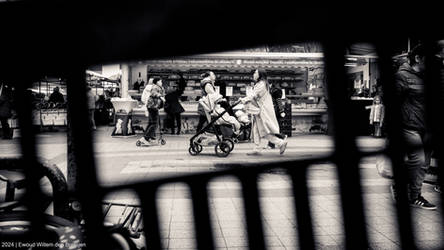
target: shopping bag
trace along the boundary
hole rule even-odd
[[[376,166],[378,173],[381,177],[389,179],[393,179],[393,171],[391,161],[387,156],[383,155],[381,156],[379,156],[376,161]]]

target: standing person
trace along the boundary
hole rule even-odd
[[[12,115],[12,104],[11,97],[9,92],[9,88],[4,84],[0,84],[0,120],[2,128],[3,135],[2,136],[3,139],[12,139],[12,135],[10,127],[8,123],[8,119],[13,116]]]
[[[151,90],[153,86],[153,78],[150,78],[147,84],[143,90],[143,92],[141,98],[142,103],[146,106],[151,93]],[[148,117],[148,110],[145,110],[145,116]]]
[[[144,144],[151,144],[155,141],[156,137],[156,130],[158,126],[159,120],[159,109],[163,108],[165,101],[165,95],[164,90],[162,86],[162,80],[159,78],[154,78],[152,87],[147,102],[146,106],[149,114],[148,119],[148,125],[143,138],[140,140]]]
[[[287,135],[281,133],[282,129],[282,120],[285,116],[286,115],[284,109],[284,107],[282,103],[282,89],[281,89],[277,87],[275,82],[275,84],[271,84],[270,93],[272,98],[275,114],[278,122],[279,128],[280,133],[276,134],[277,137],[281,139],[286,139]],[[274,150],[275,146],[273,143],[269,142],[268,143],[267,147],[268,147]]]
[[[418,45],[411,50],[408,55],[409,59],[409,63],[404,63],[399,69],[395,76],[396,82],[396,98],[400,101],[401,109],[401,118],[403,143],[406,156],[404,164],[408,175],[408,184],[409,202],[412,207],[416,207],[428,210],[435,210],[436,206],[427,201],[421,194],[422,185],[425,177],[426,172],[430,164],[430,156],[431,152],[430,143],[429,132],[426,126],[425,115],[424,77],[425,61],[425,49],[423,45]],[[393,184],[390,189],[396,202],[396,190]]]
[[[201,75],[201,82],[200,84],[202,92],[202,97],[204,97],[208,95],[209,94],[215,93],[215,85],[216,77],[213,71],[208,71],[202,74]],[[196,130],[196,132],[201,130],[202,129],[204,124],[207,123],[207,118],[203,107],[200,101],[199,102],[200,98],[196,98],[196,101],[199,101],[198,106],[199,121]]]
[[[133,85],[133,90],[137,90],[140,94],[140,88],[145,85],[143,84],[145,83],[142,78],[138,78],[134,84]]]
[[[265,138],[280,148],[280,154],[284,153],[287,145],[287,141],[279,138],[275,135],[279,133],[279,127],[273,106],[272,96],[269,93],[269,85],[266,79],[266,74],[264,71],[254,70],[253,79],[255,82],[251,93],[246,97],[240,99],[242,103],[251,105],[256,107],[258,111],[253,113],[253,120],[252,133],[255,146],[252,152],[248,153],[248,155],[256,155],[260,154],[262,148],[260,147],[261,138]]]
[[[182,95],[184,91],[186,86],[186,82],[182,74],[179,74],[180,78],[178,82],[178,87],[169,87],[169,90],[165,97],[165,111],[167,114],[167,120],[170,121],[171,134],[174,134],[174,121],[176,121],[177,127],[177,135],[181,134],[180,133],[181,127],[181,114],[185,111],[182,105],[180,104],[179,99]]]
[[[370,124],[374,126],[374,131],[373,136],[377,137],[381,137],[382,136],[381,131],[381,127],[382,129],[385,113],[385,109],[380,96],[379,97],[378,95],[374,97],[373,103],[370,109],[371,109],[369,118]]]
[[[53,94],[52,92],[49,98],[49,102],[56,103],[54,104],[63,103],[65,102],[63,95],[60,92],[59,87],[55,87],[53,90]]]
[[[94,115],[96,106],[96,98],[94,94],[93,93],[92,88],[88,86],[87,89],[87,99],[88,103],[89,119],[90,124],[92,129],[96,131],[96,127]]]

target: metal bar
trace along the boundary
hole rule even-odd
[[[331,162],[333,158],[330,156],[325,157],[321,157],[302,159],[291,159],[279,161],[269,161],[250,163],[246,162],[240,163],[219,163],[215,164],[215,168],[221,170],[215,170],[211,172],[206,171],[191,173],[193,174],[184,174],[176,175],[173,177],[159,177],[151,179],[147,179],[143,181],[124,184],[120,184],[104,187],[101,188],[107,192],[118,191],[122,189],[129,189],[140,188],[147,184],[156,185],[160,185],[175,182],[187,182],[191,181],[197,177],[204,178],[212,178],[220,176],[259,173],[276,168],[286,168],[302,165],[309,165],[321,162]],[[362,152],[358,152],[356,156],[360,158],[378,155],[382,153],[386,153],[386,150],[374,150],[376,151]]]
[[[86,80],[85,69],[79,65],[75,65],[66,73],[68,108],[68,114],[71,126],[70,126],[72,137],[72,151],[77,172],[75,195],[78,197],[82,205],[82,209],[85,219],[86,246],[90,249],[104,249],[109,242],[106,239],[105,231],[103,225],[103,219],[102,205],[101,201],[103,197],[98,184],[94,159],[91,132],[88,116],[86,89]]]
[[[333,162],[336,163],[340,185],[342,208],[346,239],[346,249],[366,249],[368,246],[366,231],[364,210],[361,192],[359,165],[358,150],[355,143],[356,132],[351,123],[347,122],[348,115],[345,111],[351,102],[348,96],[346,84],[347,81],[345,69],[345,43],[330,41],[324,43],[325,67],[326,71],[329,112],[329,119],[332,119],[333,123],[335,147]]]
[[[312,219],[310,207],[310,202],[308,190],[307,179],[307,166],[298,166],[287,170],[292,180],[292,184],[294,199],[296,216],[298,225],[298,229],[299,243],[300,249],[315,249],[315,244],[314,239]]]
[[[257,184],[257,173],[246,173],[238,176],[241,182],[243,195],[244,206],[247,225],[247,229],[249,245],[249,249],[260,250],[265,248],[264,234],[263,232],[262,217],[259,200],[259,196]]]
[[[41,237],[40,233],[44,231],[43,229],[44,219],[42,215],[43,211],[40,201],[43,200],[43,195],[39,181],[40,177],[39,172],[39,165],[36,156],[37,155],[36,148],[36,141],[32,123],[32,104],[30,98],[22,98],[28,96],[26,90],[27,86],[33,81],[28,78],[18,80],[15,85],[16,91],[14,98],[17,110],[21,135],[20,140],[21,148],[23,159],[20,163],[24,165],[21,166],[24,169],[26,186],[26,190],[24,200],[31,223],[32,226],[31,231],[31,237],[37,240]]]
[[[142,209],[143,220],[144,226],[144,230],[146,242],[147,249],[154,249],[152,250],[162,249],[162,245],[161,243],[158,217],[158,213],[156,205],[156,187],[152,185],[146,185],[142,188],[137,188],[136,191],[140,198]]]
[[[15,188],[14,181],[10,180],[7,180],[6,191],[5,198],[4,202],[13,201],[15,196]]]
[[[197,244],[198,249],[206,250],[207,249],[214,249],[214,246],[212,230],[210,218],[207,189],[207,179],[200,178],[196,178],[193,182],[188,183],[190,187],[192,196],[194,216]]]
[[[430,36],[424,43],[426,50],[426,72],[425,86],[427,122],[430,126],[432,137],[433,157],[437,159],[438,175],[438,184],[441,188],[443,184],[444,168],[443,164],[444,156],[444,136],[442,116],[442,108],[444,105],[444,40],[432,39]],[[444,204],[444,195],[441,191],[441,208]],[[442,224],[443,228],[444,230],[444,224]],[[444,214],[442,214],[442,215],[444,219]]]
[[[383,83],[383,102],[385,103],[386,115],[386,121],[387,137],[389,142],[387,146],[387,153],[391,160],[393,168],[395,187],[397,195],[397,200],[395,203],[397,211],[397,218],[400,235],[401,245],[401,249],[416,249],[412,229],[412,224],[407,195],[407,174],[404,170],[403,163],[404,156],[403,152],[405,152],[404,145],[400,130],[401,126],[401,103],[399,98],[395,93],[395,79],[391,56],[394,51],[393,47],[388,41],[391,39],[384,39],[375,43],[379,59],[380,78]]]

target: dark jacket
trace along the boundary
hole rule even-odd
[[[165,105],[164,109],[166,113],[174,114],[181,113],[185,111],[181,104],[180,105],[179,99],[182,95],[186,86],[186,82],[183,77],[181,77],[178,84],[178,89],[167,94],[166,93],[165,100]]]
[[[426,132],[425,113],[424,79],[424,75],[413,70],[413,69],[407,62],[401,66],[395,76],[396,82],[396,95],[401,104],[401,117],[402,127],[408,129],[422,132]]]
[[[10,99],[6,94],[2,94],[0,97],[0,118],[10,118],[12,115],[12,104]]]
[[[49,100],[49,102],[58,103],[64,103],[65,101],[63,95],[59,92],[54,92],[50,95]]]

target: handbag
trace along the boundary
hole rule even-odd
[[[381,156],[379,156],[376,160],[376,166],[378,173],[381,177],[389,179],[393,179],[393,170],[392,166],[391,161],[387,156],[383,155]]]
[[[393,179],[393,170],[392,166],[391,161],[387,156],[379,156],[376,161],[376,166],[378,173],[381,177],[389,179]],[[438,166],[436,163],[436,159],[432,157],[431,159],[431,163],[426,172],[426,174],[424,178],[424,182],[427,183],[432,184],[436,184],[438,181]]]

